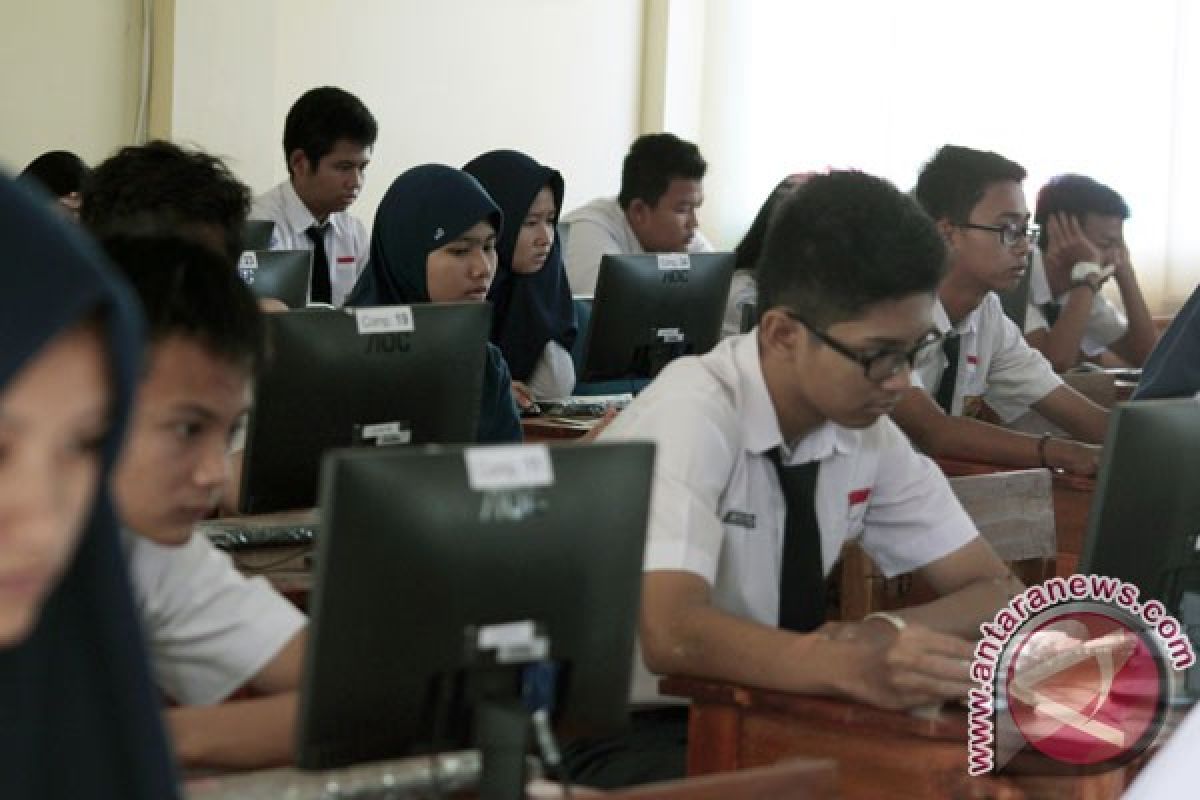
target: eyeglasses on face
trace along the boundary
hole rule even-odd
[[[957,223],[956,227],[987,231],[997,233],[1003,246],[1010,248],[1021,242],[1032,246],[1040,234],[1040,227],[1036,225],[1018,225],[1014,223],[1009,223],[1002,225],[989,225],[973,223]]]
[[[939,331],[931,330],[922,336],[912,348],[905,350],[886,348],[864,353],[856,351],[820,330],[792,311],[786,310],[787,315],[802,325],[816,338],[831,349],[862,367],[866,378],[873,382],[881,382],[898,374],[906,368],[911,370],[939,345],[943,337]]]

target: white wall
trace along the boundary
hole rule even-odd
[[[176,0],[172,136],[228,157],[236,172],[259,193],[287,176],[281,145],[283,120],[294,99],[313,85],[337,85],[360,96],[380,121],[380,135],[365,191],[352,210],[370,226],[376,205],[393,178],[408,167],[432,160],[459,166],[485,150],[502,147],[518,148],[565,173],[568,209],[598,194],[616,194],[621,159],[637,130],[643,5],[639,0],[295,0]]]
[[[0,166],[11,172],[20,171],[32,158],[49,149],[69,149],[93,164],[133,137],[137,70],[141,15],[139,0],[0,0],[0,12],[4,21],[0,28],[0,106],[3,110],[3,122],[0,126]]]

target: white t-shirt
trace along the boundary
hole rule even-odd
[[[1111,344],[1123,336],[1128,326],[1127,320],[1109,300],[1099,292],[1094,293],[1092,306],[1079,349],[1090,357],[1096,357],[1106,351]],[[1044,262],[1040,250],[1034,249],[1031,266],[1030,283],[1030,302],[1026,311],[1025,333],[1051,327],[1042,309],[1043,305],[1052,302],[1060,306],[1066,303],[1066,292],[1057,298],[1053,297],[1045,272]]]
[[[951,411],[953,415],[976,417],[983,400],[1004,422],[1010,422],[1025,413],[1032,405],[1063,384],[1041,353],[1027,345],[1021,332],[1005,314],[997,294],[989,291],[983,301],[956,325],[952,327],[940,299],[935,302],[933,315],[936,328],[944,334],[954,331],[960,336],[959,363]],[[914,369],[918,383],[935,397],[947,364],[943,349],[936,349]]]
[[[193,535],[186,545],[175,547],[161,545],[127,531],[122,534],[137,607],[148,642],[153,669],[159,689],[181,705],[205,705],[219,703],[252,679],[306,624],[306,618],[261,577],[247,579],[238,572],[227,555],[217,550],[204,535]]]
[[[325,248],[329,264],[333,306],[341,307],[354,287],[368,260],[370,243],[365,227],[361,221],[347,212],[330,213],[324,233]],[[313,250],[313,244],[306,231],[316,223],[315,218],[295,192],[290,180],[286,180],[255,199],[250,214],[251,219],[271,220],[276,224],[270,246],[271,250]]]
[[[644,571],[683,570],[701,576],[712,588],[712,605],[729,613],[767,625],[777,625],[786,504],[768,451],[784,443],[765,383],[758,354],[757,331],[723,340],[710,354],[676,360],[614,420],[601,439],[651,439],[658,445]],[[915,451],[889,418],[883,417],[865,429],[853,430],[827,422],[784,449],[788,465],[820,461],[815,508],[821,530],[823,571],[828,575],[847,540],[857,539],[887,575],[914,570],[962,547],[979,534],[935,464]],[[671,702],[657,694],[656,682],[638,653],[635,664],[633,703]]]
[[[1124,800],[1159,800],[1167,798],[1194,796],[1196,780],[1195,769],[1196,754],[1200,751],[1200,705],[1190,711],[1167,740],[1165,744],[1139,773],[1131,786],[1122,796]]]
[[[567,398],[572,394],[576,381],[575,369],[571,354],[555,341],[551,340],[547,342],[542,354],[534,368],[528,383],[536,400],[543,400]]]
[[[595,291],[601,258],[607,254],[640,254],[645,252],[640,242],[615,198],[598,198],[563,216],[561,224],[566,227],[564,261],[572,293],[578,295],[592,295]],[[689,253],[710,252],[714,249],[698,229],[688,246]]]

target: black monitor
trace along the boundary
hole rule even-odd
[[[1138,586],[1144,599],[1156,598],[1174,613],[1179,613],[1185,593],[1200,593],[1200,490],[1200,401],[1189,399],[1150,400],[1119,404],[1113,411],[1093,500],[1079,570],[1119,578]]]
[[[613,731],[626,723],[654,449],[650,442],[555,446],[531,445],[337,452],[325,458],[321,486],[322,535],[317,544],[312,612],[298,722],[297,763],[304,768],[328,768],[368,760],[477,745],[484,751],[484,783],[488,783],[494,740],[481,728],[497,709],[512,711],[518,736],[530,712],[544,707],[553,723],[577,733]]]
[[[704,354],[719,342],[735,260],[734,253],[606,255],[601,260],[581,381],[652,378],[670,361],[682,355]]]
[[[308,250],[248,250],[243,253],[238,264],[239,274],[257,297],[279,299],[290,309],[304,308],[307,304],[312,265],[312,251]]]
[[[271,241],[274,234],[275,224],[270,220],[249,219],[244,223],[242,235],[242,250],[267,250],[271,245]]]
[[[266,315],[269,357],[257,380],[254,404],[249,417],[242,471],[240,512],[259,513],[314,506],[321,457],[326,450],[343,447],[435,443],[471,443],[475,439],[480,409],[486,344],[491,323],[491,307],[482,304],[434,304],[339,310],[313,309]]]

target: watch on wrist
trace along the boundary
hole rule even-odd
[[[1087,285],[1095,291],[1098,291],[1103,282],[1113,275],[1115,267],[1111,266],[1105,267],[1095,263],[1086,261],[1075,264],[1071,271],[1071,286]]]

